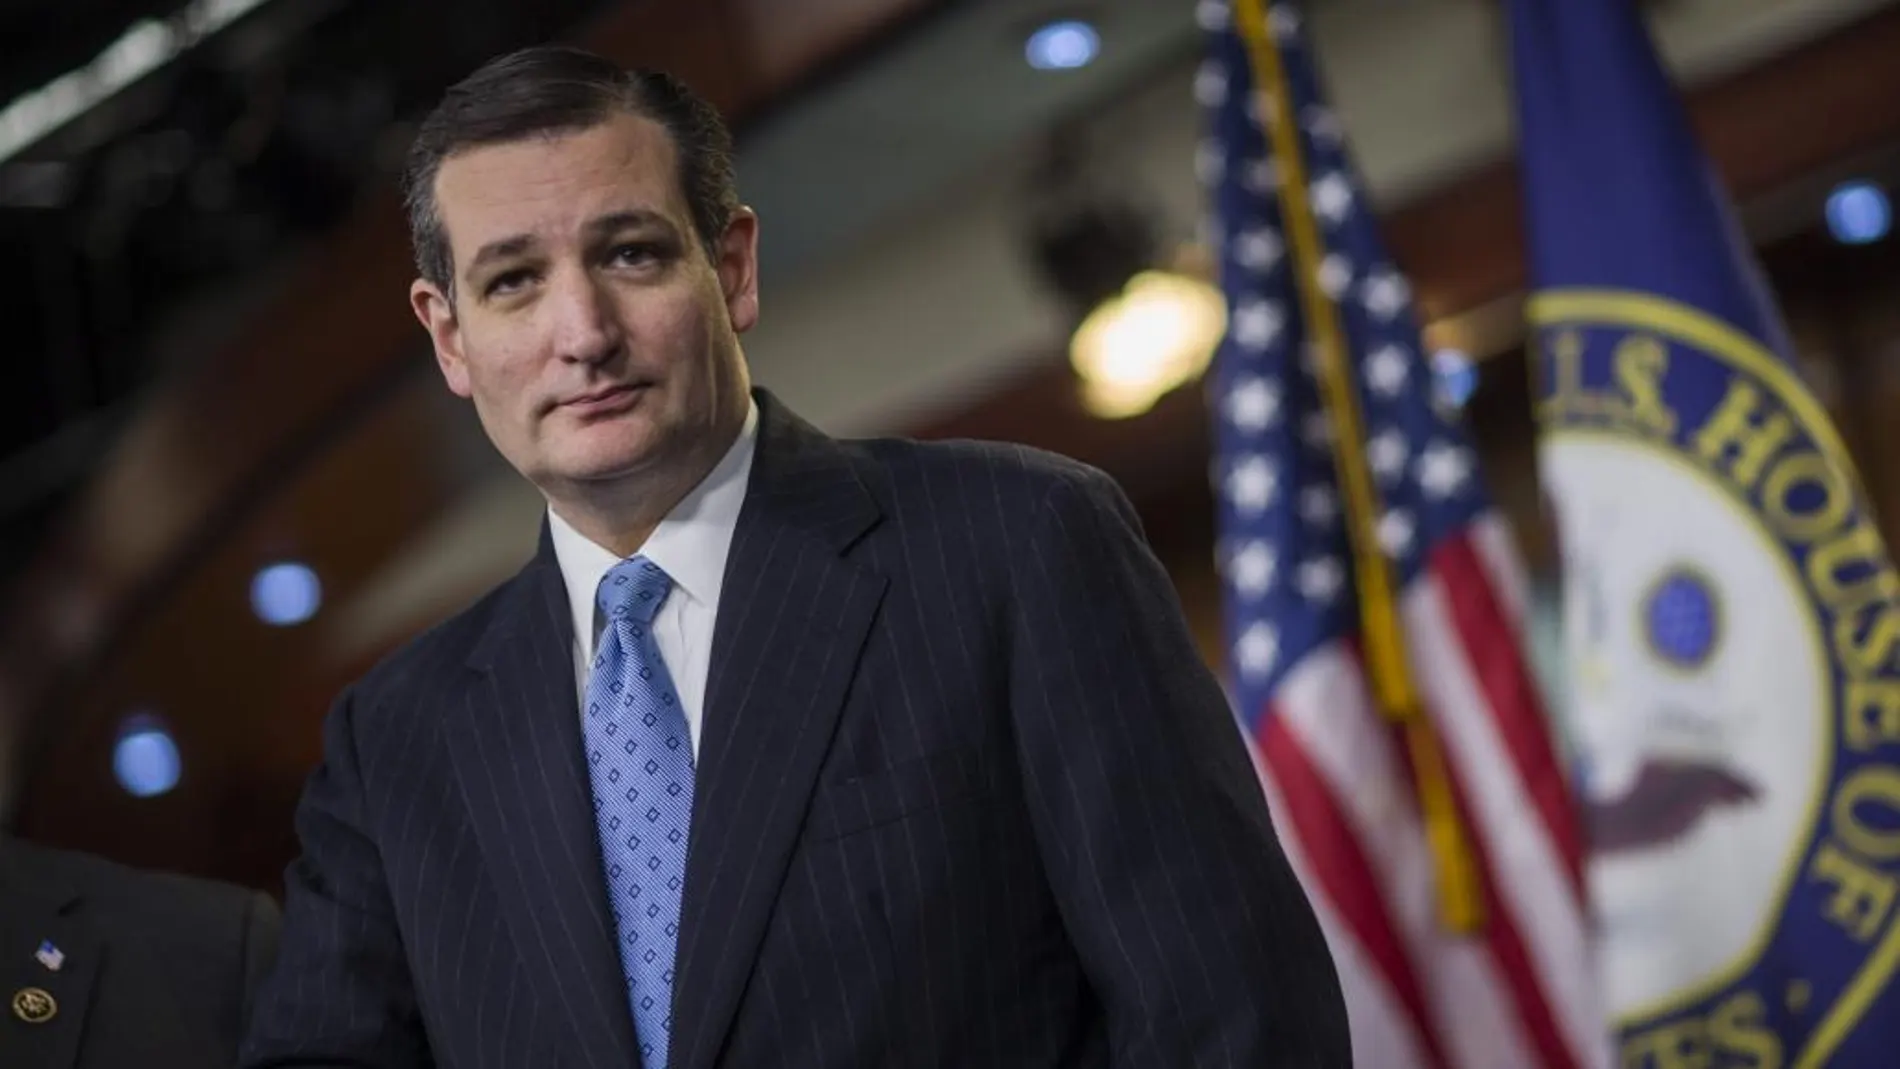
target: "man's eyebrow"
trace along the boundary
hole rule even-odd
[[[520,234],[489,242],[481,247],[471,259],[464,273],[465,277],[470,278],[482,267],[489,262],[521,255],[534,246],[535,240],[530,234]]]
[[[670,219],[661,213],[646,209],[629,209],[607,213],[592,219],[586,224],[586,231],[590,238],[598,239],[611,234],[634,229],[658,229],[673,233],[676,229]]]

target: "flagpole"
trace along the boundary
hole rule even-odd
[[[1435,863],[1441,924],[1454,933],[1469,934],[1483,925],[1484,904],[1467,836],[1452,792],[1443,751],[1411,675],[1390,570],[1375,534],[1380,504],[1364,453],[1363,427],[1336,308],[1317,283],[1322,248],[1317,224],[1304,193],[1308,184],[1290,85],[1267,23],[1267,0],[1232,0],[1233,16],[1247,53],[1279,176],[1278,191],[1309,341],[1318,351],[1318,377],[1323,402],[1335,430],[1334,464],[1345,501],[1347,525],[1354,558],[1368,671],[1382,715],[1402,728],[1415,777],[1422,821]]]

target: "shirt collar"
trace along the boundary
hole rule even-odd
[[[738,437],[712,471],[665,516],[638,552],[669,574],[677,591],[698,604],[716,609],[722,587],[726,561],[744,499],[756,446],[759,411],[753,402]],[[595,600],[600,580],[622,559],[577,531],[550,507],[548,514],[553,549],[566,586],[574,619],[576,635],[592,640],[594,634]]]

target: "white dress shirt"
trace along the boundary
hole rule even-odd
[[[655,618],[651,630],[681,702],[694,754],[698,755],[712,644],[726,562],[746,491],[755,450],[758,412],[754,403],[737,439],[707,477],[669,512],[638,551],[672,577],[673,588]],[[567,588],[574,624],[574,662],[578,703],[584,708],[595,647],[603,624],[595,603],[600,580],[622,559],[581,534],[550,508],[549,517],[553,548]]]

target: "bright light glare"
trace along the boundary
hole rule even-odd
[[[1039,70],[1065,70],[1083,67],[1093,60],[1099,52],[1100,39],[1096,30],[1088,23],[1077,20],[1063,20],[1048,24],[1035,31],[1028,39],[1025,48],[1026,58],[1030,65]]]
[[[1837,241],[1846,244],[1867,244],[1880,240],[1889,233],[1892,221],[1892,209],[1889,199],[1880,187],[1870,182],[1857,181],[1843,184],[1830,193],[1826,206],[1826,217],[1830,231]]]
[[[181,775],[181,758],[175,742],[157,719],[143,713],[127,719],[114,748],[113,765],[115,777],[123,788],[135,797],[148,798],[164,794],[176,787]]]
[[[1226,328],[1226,307],[1220,292],[1208,283],[1170,272],[1146,271],[1132,278],[1121,294],[1104,302],[1084,320],[1071,341],[1071,362],[1084,384],[1086,404],[1093,413],[1106,418],[1127,418],[1149,410],[1159,398],[1204,371]]]
[[[259,619],[276,626],[290,626],[304,622],[314,616],[321,604],[321,584],[317,576],[308,566],[299,563],[287,562],[264,568],[254,577],[251,590],[253,608]]]
[[[133,24],[89,64],[65,74],[37,90],[16,98],[0,114],[0,162],[13,156],[171,60],[205,36],[218,31],[260,5],[265,0],[195,0],[176,15],[166,20],[147,18]]]

